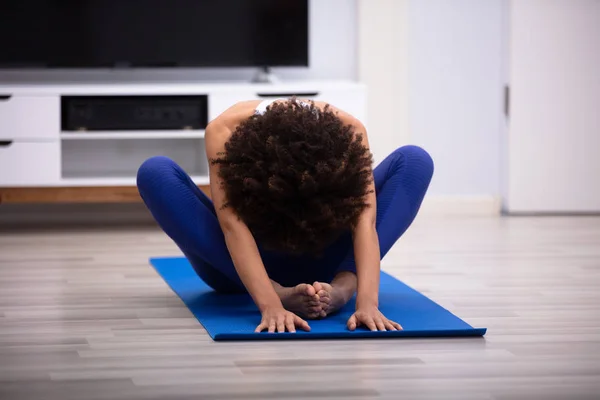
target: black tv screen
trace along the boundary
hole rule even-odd
[[[47,67],[68,68],[129,66],[134,67],[224,67],[247,66],[308,66],[308,0],[0,0],[0,68],[31,67]]]

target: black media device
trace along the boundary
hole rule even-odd
[[[62,131],[136,131],[159,130],[197,130],[204,129],[208,122],[208,103],[206,94],[198,96],[61,96],[61,125]]]
[[[0,0],[0,68],[89,68],[138,67],[245,67],[308,66],[308,0]]]

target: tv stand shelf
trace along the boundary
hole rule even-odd
[[[158,155],[170,157],[192,176],[194,182],[204,188],[208,183],[208,161],[205,156],[204,129],[154,130],[65,131],[61,127],[62,99],[71,96],[206,96],[209,122],[236,102],[246,100],[295,96],[329,102],[364,121],[366,116],[366,94],[363,85],[353,82],[327,82],[291,82],[272,84],[232,83],[111,83],[40,83],[20,82],[0,83],[0,202],[32,202],[37,198],[40,202],[67,201],[112,201],[111,191],[126,192],[138,200],[135,185],[136,171],[146,158]],[[85,188],[95,195],[84,195]],[[37,191],[37,196],[32,196],[32,190]],[[99,195],[105,189],[105,195]]]
[[[163,131],[157,130],[151,131],[107,131],[81,132],[61,132],[60,139],[63,140],[93,140],[130,139],[200,139],[204,138],[205,130],[167,130]]]

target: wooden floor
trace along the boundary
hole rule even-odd
[[[383,399],[598,399],[600,395],[600,218],[507,218],[441,219],[421,217],[385,259],[382,267],[475,325],[490,328],[484,339],[427,339],[214,343],[194,318],[146,262],[149,256],[179,255],[177,248],[160,232],[154,228],[0,232],[0,400],[8,399]]]

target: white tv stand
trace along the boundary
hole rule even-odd
[[[145,159],[155,155],[165,155],[171,157],[192,175],[194,182],[200,185],[208,185],[208,163],[204,154],[204,130],[147,131],[61,132],[61,96],[74,95],[129,95],[206,95],[208,99],[208,117],[209,121],[237,101],[294,95],[329,102],[349,112],[364,121],[366,117],[366,94],[363,85],[352,82],[328,82],[291,82],[272,84],[232,83],[74,83],[0,83],[0,188],[53,188],[134,186],[137,169]]]

